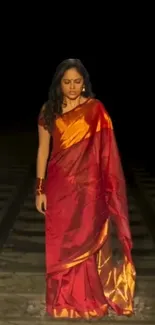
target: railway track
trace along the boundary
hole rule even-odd
[[[12,215],[10,208],[6,215],[6,220],[4,217],[0,227],[0,247],[1,249],[0,256],[0,325],[5,324],[30,324],[45,325],[51,323],[51,319],[45,316],[44,293],[45,295],[45,261],[44,242],[45,238],[44,227],[44,217],[35,210],[33,191],[33,177],[29,174],[24,182],[25,188],[22,195],[22,191],[15,197],[14,204],[14,211]],[[144,198],[148,202],[144,184],[140,186],[140,181],[136,180],[137,184],[134,188],[133,183],[128,186],[128,197],[129,205],[130,223],[134,244],[133,252],[132,253],[137,273],[137,277],[135,301],[135,315],[130,318],[112,316],[106,317],[97,324],[129,324],[144,325],[155,324],[155,248],[154,235],[148,225],[147,211],[143,208]],[[149,187],[154,191],[155,187],[155,182],[151,178],[147,177],[146,181]],[[5,194],[4,188],[0,187],[0,199]],[[152,204],[148,203],[149,207],[153,214]],[[138,172],[142,175],[140,170],[134,171],[136,176]],[[9,191],[9,185],[4,187]],[[56,320],[56,324],[60,323]]]

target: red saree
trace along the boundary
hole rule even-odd
[[[107,314],[110,307],[119,315],[129,315],[133,313],[133,300],[136,274],[131,255],[132,243],[128,219],[128,211],[126,195],[126,187],[111,120],[102,103],[96,99],[88,99],[85,103],[66,113],[56,119],[52,134],[53,142],[53,148],[50,160],[48,164],[46,184],[47,206],[45,222],[46,236],[46,302],[48,314],[56,318],[83,318],[87,319],[102,317]],[[115,260],[113,254],[113,236],[115,243],[117,237],[122,246],[122,261]],[[113,223],[117,230],[117,236],[112,234]],[[39,124],[44,126],[44,120],[40,116]]]

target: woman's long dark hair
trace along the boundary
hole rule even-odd
[[[68,59],[63,61],[58,65],[58,66],[55,73],[49,90],[48,99],[44,106],[43,112],[42,112],[46,127],[49,131],[52,129],[53,124],[56,117],[62,114],[63,94],[61,88],[61,80],[63,76],[66,71],[67,70],[71,68],[75,68],[83,78],[84,79],[85,91],[81,94],[85,97],[94,97],[94,95],[92,92],[92,88],[88,72],[82,63],[79,59]]]

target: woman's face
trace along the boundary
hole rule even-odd
[[[75,99],[80,96],[82,91],[84,82],[83,78],[76,69],[77,68],[73,68],[69,69],[65,72],[63,77],[61,81],[61,88],[64,95],[66,97],[70,99]]]

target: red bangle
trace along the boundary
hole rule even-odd
[[[36,195],[40,195],[45,193],[45,179],[41,178],[37,178],[36,181],[36,191],[35,189]]]

